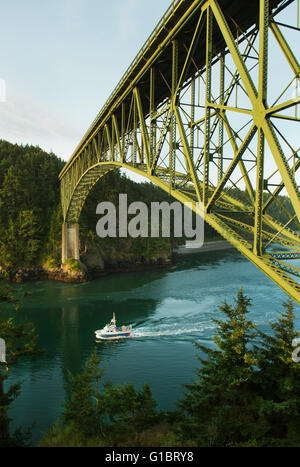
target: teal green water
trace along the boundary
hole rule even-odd
[[[254,305],[249,317],[265,330],[269,329],[268,322],[277,316],[287,296],[253,265],[232,249],[220,252],[186,255],[171,269],[111,275],[85,284],[69,284],[51,281],[28,283],[17,286],[21,291],[30,293],[23,300],[19,311],[14,312],[17,320],[26,320],[33,322],[39,335],[39,347],[46,350],[38,360],[26,360],[10,370],[7,385],[19,380],[23,382],[21,393],[14,403],[10,414],[13,419],[12,428],[19,426],[25,428],[36,422],[33,432],[33,444],[35,445],[50,425],[54,423],[61,413],[66,393],[66,371],[77,372],[96,346],[104,372],[104,380],[120,384],[131,381],[138,386],[146,381],[150,384],[154,397],[162,408],[171,410],[184,391],[183,384],[192,382],[198,362],[192,340],[200,341],[209,345],[215,329],[210,317],[220,317],[218,306],[225,300],[232,302],[242,284],[247,295],[253,299]],[[112,318],[112,312],[116,313],[118,324],[133,324],[133,338],[118,342],[95,342],[94,331],[104,326]],[[300,308],[296,305],[296,328],[300,331]]]

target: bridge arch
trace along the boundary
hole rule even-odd
[[[69,224],[79,223],[80,215],[85,203],[87,197],[91,190],[100,180],[103,176],[112,171],[122,168],[124,168],[143,177],[148,180],[154,183],[169,194],[182,203],[193,203],[195,212],[196,212],[196,198],[192,197],[171,189],[168,183],[159,177],[150,175],[144,170],[144,166],[139,167],[139,166],[134,167],[130,165],[120,163],[120,162],[115,161],[110,162],[100,162],[90,167],[82,174],[77,183],[71,196],[70,202],[67,209],[64,221]],[[161,168],[161,173],[165,172],[165,170]],[[185,175],[179,174],[183,177]]]

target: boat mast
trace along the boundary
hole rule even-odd
[[[111,321],[115,327],[116,325],[115,312],[113,312],[113,317]]]

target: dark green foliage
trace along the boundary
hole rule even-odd
[[[48,154],[37,147],[13,145],[4,141],[0,141],[0,264],[7,266],[26,266],[37,264],[45,254],[45,244],[53,246],[51,242],[57,241],[57,224],[61,225],[61,217],[58,222],[54,213],[59,212],[59,187],[58,174],[65,163],[53,154]]]
[[[273,334],[268,334],[256,329],[252,322],[246,319],[246,315],[249,311],[250,301],[240,289],[234,308],[225,303],[220,309],[227,317],[227,321],[215,321],[219,327],[214,340],[218,348],[214,349],[195,344],[198,350],[207,355],[207,360],[200,356],[201,366],[197,373],[198,379],[187,387],[188,391],[180,404],[182,421],[179,425],[179,432],[181,439],[196,441],[197,445],[212,446],[300,446],[300,365],[292,360],[292,340],[299,334],[294,331],[293,324],[294,316],[291,302],[284,304],[286,311],[282,313],[277,321],[271,324]]]
[[[17,364],[22,358],[40,355],[41,352],[36,348],[37,340],[37,336],[34,328],[31,323],[21,324],[15,324],[12,318],[5,320],[1,318],[1,307],[0,310],[0,337],[5,340],[6,346],[6,356],[7,366],[0,362],[0,446],[18,446],[25,445],[28,441],[30,437],[30,431],[27,433],[17,430],[12,436],[9,429],[9,424],[11,420],[8,414],[9,409],[11,404],[16,398],[20,392],[21,382],[10,386],[6,392],[4,390],[4,383],[8,376],[7,370]],[[16,307],[17,301],[14,296],[14,291],[11,287],[0,285],[0,307],[2,303],[14,304]]]
[[[295,215],[295,212],[290,199],[288,196],[278,195],[266,210],[265,214],[269,215],[275,220],[283,225],[287,224]],[[229,195],[237,200],[241,201],[247,205],[252,206],[247,191],[243,191],[236,188],[231,188],[228,190],[226,190],[228,195]],[[291,221],[288,226],[289,229],[295,230],[299,230],[299,226],[295,221]],[[246,223],[250,221],[247,221],[247,217],[241,214],[235,217]],[[271,194],[265,191],[264,194],[264,203],[268,200]]]
[[[71,424],[75,431],[78,431],[85,436],[99,435],[101,431],[101,412],[98,417],[99,406],[96,403],[99,396],[99,392],[98,388],[100,379],[102,375],[102,371],[98,369],[99,362],[95,351],[85,364],[82,373],[74,377],[69,371],[68,376],[68,384],[70,393],[70,397],[65,404],[65,410],[63,416],[64,424]]]
[[[217,348],[211,348],[195,343],[196,348],[202,353],[206,354],[208,358],[199,357],[201,366],[197,373],[198,379],[192,384],[187,387],[188,391],[180,406],[184,414],[184,421],[182,425],[182,436],[186,439],[198,440],[197,442],[206,445],[224,446],[234,439],[240,441],[247,439],[255,422],[251,409],[254,397],[252,380],[253,366],[256,362],[254,352],[249,347],[249,343],[254,336],[255,325],[246,318],[251,302],[240,289],[234,308],[225,302],[219,309],[227,316],[227,321],[213,320],[218,325],[218,331],[214,338]]]
[[[151,427],[161,421],[162,415],[156,409],[157,404],[152,398],[152,394],[149,386],[146,382],[140,390],[136,390],[132,383],[126,383],[124,386],[107,384],[104,387],[102,398],[102,405],[106,416],[109,422],[106,428],[109,435],[116,440],[116,436],[121,440],[128,439],[129,431],[133,438],[138,433]]]
[[[261,331],[258,332],[259,340],[259,345],[256,346],[257,356],[257,365],[259,369],[255,374],[255,383],[259,388],[261,397],[260,397],[257,410],[260,417],[268,427],[264,437],[264,444],[272,446],[283,445],[300,446],[300,363],[292,360],[293,347],[292,343],[294,339],[300,335],[294,328],[294,315],[292,302],[290,299],[284,306],[285,310],[281,313],[280,317],[277,321],[270,323],[273,332],[269,335]]]
[[[149,182],[141,183],[135,182],[117,170],[108,173],[99,181],[91,191],[84,205],[80,218],[80,227],[82,239],[93,238],[93,241],[98,244],[100,248],[105,249],[110,248],[118,252],[120,261],[125,260],[130,260],[130,254],[135,261],[145,262],[160,252],[169,254],[171,250],[171,246],[185,241],[184,237],[180,238],[174,238],[173,233],[173,227],[170,228],[171,238],[166,238],[162,237],[154,238],[150,237],[150,203],[167,201],[173,203],[174,199],[160,188]],[[119,203],[119,194],[126,194],[128,207],[132,202],[139,201],[143,201],[148,206],[149,218],[149,236],[145,238],[141,237],[133,238],[129,237],[125,238],[108,238],[101,239],[96,235],[95,228],[99,217],[96,213],[96,206],[103,201],[109,201],[115,205],[118,219]],[[128,215],[128,221],[134,216]]]
[[[42,246],[42,230],[39,223],[39,215],[33,210],[24,210],[16,214],[13,221],[13,217],[9,217],[7,227],[0,243],[0,256],[4,265],[30,265],[35,263]]]
[[[59,263],[61,254],[60,250],[61,238],[62,212],[60,201],[59,173],[64,166],[64,162],[53,154],[48,154],[37,147],[15,145],[0,140],[0,265],[6,267],[17,267],[38,265],[53,260]],[[117,170],[107,174],[94,187],[87,199],[80,217],[80,230],[81,242],[84,246],[89,237],[101,247],[110,248],[119,253],[130,250],[131,256],[141,262],[161,252],[169,254],[172,243],[178,243],[178,239],[159,238],[115,239],[107,238],[99,239],[96,234],[96,224],[99,217],[96,213],[96,205],[102,201],[111,201],[118,207],[119,193],[126,193],[128,197],[128,204],[134,201],[144,201],[150,205],[151,201],[167,201],[171,200],[169,195],[151,183],[135,183]],[[125,254],[121,261],[129,258]]]
[[[102,371],[99,367],[99,360],[95,350],[85,364],[81,373],[75,376],[69,373],[68,378],[68,385],[70,394],[66,401],[62,421],[66,427],[62,432],[59,425],[51,430],[43,441],[42,445],[47,445],[47,439],[57,435],[66,437],[67,433],[72,432],[74,437],[83,444],[88,443],[88,439],[97,439],[96,444],[111,444],[120,445],[136,438],[139,433],[149,429],[162,421],[163,416],[160,411],[156,411],[156,403],[152,398],[151,390],[148,384],[144,384],[141,389],[136,390],[132,384],[128,383],[123,386],[114,386],[108,383],[104,384],[101,391],[99,385],[102,375]]]

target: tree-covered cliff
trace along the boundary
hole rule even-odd
[[[0,141],[0,265],[5,266],[27,266],[38,263],[47,252],[47,243],[51,237],[53,226],[60,219],[54,219],[59,209],[59,187],[58,174],[65,163],[53,154],[48,154],[37,147],[13,145],[5,141]]]
[[[60,204],[60,193],[58,176],[65,162],[52,153],[47,153],[38,147],[14,145],[0,140],[0,265],[4,268],[30,267],[47,263],[59,265],[61,254],[61,232],[62,216]],[[118,207],[118,193],[127,193],[129,203],[136,201],[143,201],[149,205],[151,201],[167,201],[172,199],[159,188],[150,183],[136,183],[117,170],[104,176],[100,183],[96,184],[87,199],[80,218],[80,236],[82,259],[101,268],[110,267],[123,267],[128,263],[148,263],[159,258],[166,259],[170,253],[174,238],[110,238],[100,239],[96,233],[96,224],[99,217],[96,213],[96,205],[102,201],[111,201]]]

